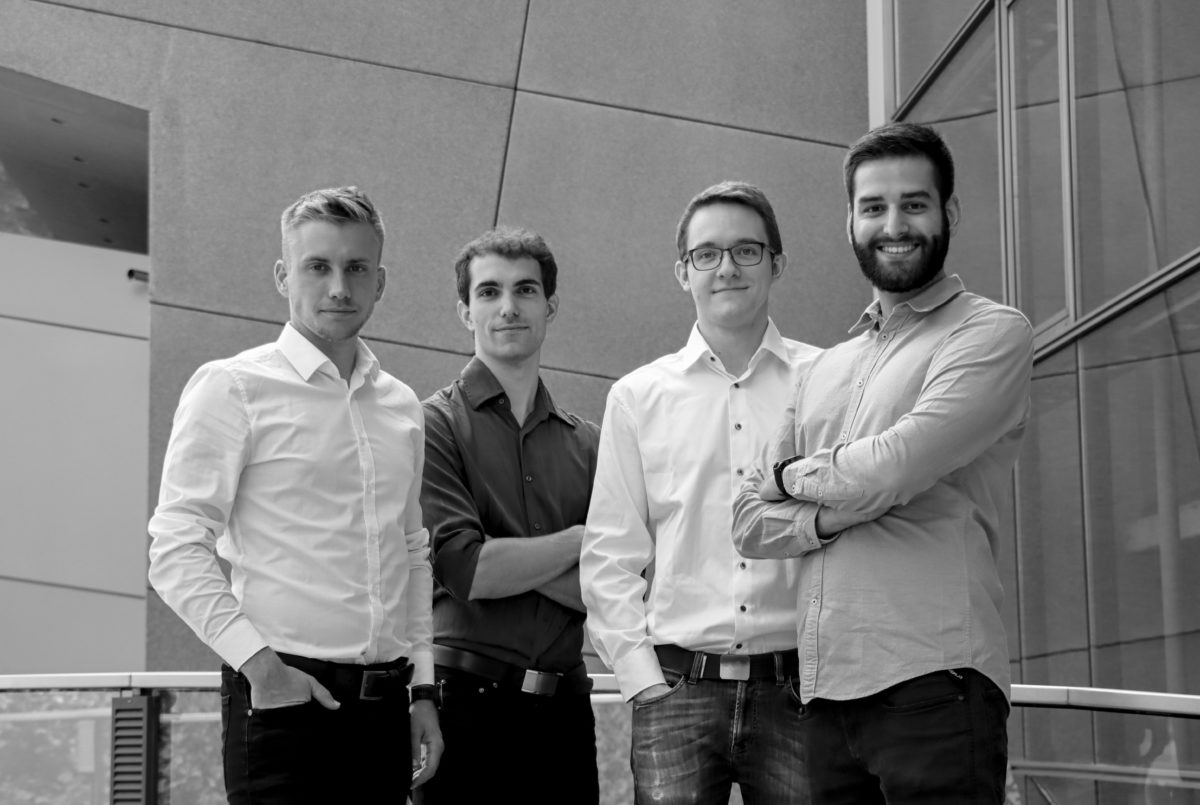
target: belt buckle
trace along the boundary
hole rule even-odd
[[[542,672],[531,669],[525,670],[521,688],[521,692],[530,694],[552,696],[556,691],[560,675],[548,672]]]
[[[750,677],[750,658],[746,655],[734,655],[728,654],[719,656],[719,674],[721,679],[726,680],[747,681]]]
[[[390,671],[367,670],[363,670],[358,700],[365,701],[377,701],[383,699],[383,695],[379,691],[375,683],[384,681],[389,675]]]

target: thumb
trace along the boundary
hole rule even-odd
[[[310,677],[310,686],[312,694],[312,698],[326,708],[333,710],[340,708],[340,703],[336,701],[328,689],[314,678]]]

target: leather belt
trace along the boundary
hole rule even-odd
[[[788,678],[799,676],[799,665],[798,652],[794,650],[753,654],[718,654],[702,652],[693,652],[673,644],[655,645],[655,650],[662,668],[677,673],[691,681],[703,679],[732,681],[769,680],[782,682]]]
[[[450,670],[466,673],[493,683],[498,688],[543,696],[584,694],[590,692],[592,685],[583,662],[569,672],[560,673],[523,668],[473,652],[448,646],[435,644],[433,648],[434,664]]]
[[[407,687],[412,678],[413,666],[403,657],[387,663],[372,665],[361,665],[320,660],[282,653],[278,654],[285,664],[309,674],[328,689],[335,699],[340,702],[349,700],[374,701],[394,698],[401,694],[407,695]]]

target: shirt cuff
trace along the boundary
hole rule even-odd
[[[419,685],[434,684],[435,680],[434,669],[433,655],[431,650],[425,651],[414,652],[409,659],[413,666],[413,675],[411,685]]]
[[[210,647],[232,668],[239,671],[245,662],[268,645],[248,619],[243,616],[233,622],[216,638],[211,642]]]
[[[631,700],[640,692],[656,684],[666,684],[658,658],[651,645],[647,642],[645,646],[635,649],[614,665],[614,671],[622,697],[627,702]]]

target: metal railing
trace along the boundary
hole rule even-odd
[[[0,676],[0,802],[32,797],[32,801],[74,803],[137,802],[182,805],[215,801],[220,792],[218,672],[139,672]],[[1109,802],[1112,793],[1100,794],[1104,786],[1122,791],[1121,802],[1200,801],[1200,757],[1189,754],[1193,746],[1200,748],[1200,696],[1141,691],[1064,686],[1013,685],[1012,696],[1010,802]],[[627,713],[612,674],[594,674],[593,702],[615,718],[598,721],[598,729],[616,733],[598,745],[623,746],[610,760],[627,774],[628,728]],[[22,757],[60,751],[67,771],[46,772],[63,791],[42,795],[25,789],[7,790],[30,766]]]

